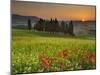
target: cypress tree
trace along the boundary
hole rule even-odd
[[[29,18],[28,21],[28,28],[30,31],[32,27],[31,23],[31,20]]]
[[[63,20],[61,23],[61,32],[65,33],[65,22]]]
[[[70,21],[68,29],[68,33],[71,35],[74,35],[73,30],[73,23],[74,22]]]

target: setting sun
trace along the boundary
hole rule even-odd
[[[86,19],[82,19],[83,23],[85,20]]]

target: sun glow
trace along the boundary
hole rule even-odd
[[[85,20],[86,19],[82,19],[83,23]]]

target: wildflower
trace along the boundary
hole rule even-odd
[[[94,64],[95,64],[96,60],[96,56],[94,52],[92,52],[89,57],[91,59],[91,63]]]
[[[49,66],[49,60],[44,53],[42,53],[39,55],[39,59],[41,63],[41,64],[44,68],[48,68]]]
[[[66,56],[67,56],[68,52],[66,48],[64,51],[63,49],[63,55]]]
[[[67,49],[63,49],[65,50],[58,52],[58,56],[63,58],[67,56],[68,54],[68,53]]]
[[[48,59],[44,58],[41,58],[42,66],[45,66],[43,67],[48,68],[49,67],[49,63]]]
[[[95,64],[96,60],[96,56],[94,52],[86,52],[86,50],[83,52],[84,64],[89,63]]]

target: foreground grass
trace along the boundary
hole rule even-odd
[[[37,32],[25,30],[17,30],[13,29],[12,32],[12,70],[13,74],[20,73],[26,73],[43,72],[58,71],[62,71],[67,70],[65,71],[72,70],[90,69],[94,69],[95,67],[95,49],[96,51],[95,44],[95,38],[91,37],[75,37],[63,35],[54,34],[50,34],[45,32]],[[89,59],[86,58],[90,57],[89,58]],[[87,61],[89,62],[86,62]]]

